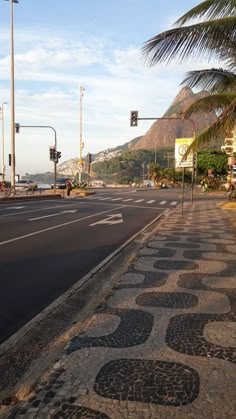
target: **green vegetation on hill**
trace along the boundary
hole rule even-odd
[[[135,178],[143,179],[143,177],[147,178],[148,165],[156,163],[158,166],[167,167],[167,161],[165,156],[169,153],[173,156],[173,149],[162,149],[157,151],[151,150],[123,151],[120,155],[109,160],[106,160],[103,162],[92,163],[92,175],[94,178],[103,180],[106,183],[114,182],[117,183],[126,183],[133,182]]]

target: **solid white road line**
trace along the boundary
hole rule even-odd
[[[34,218],[30,219],[29,220],[29,221],[33,221],[45,218],[48,218],[56,216],[66,214],[64,213],[68,213],[73,214],[77,212],[77,210],[68,210],[66,211],[61,211],[58,213],[51,214],[47,215]]]
[[[68,207],[73,206],[78,204],[76,203],[71,203],[73,204],[57,205],[50,207],[40,208],[29,210],[23,211],[7,214],[0,215],[0,218],[7,217],[11,216],[24,214],[29,213],[43,211],[53,209],[57,210],[56,209],[64,207]]]

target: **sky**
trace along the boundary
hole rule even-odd
[[[94,153],[121,145],[146,132],[155,121],[139,121],[138,128],[130,127],[130,110],[139,110],[139,117],[161,117],[181,88],[180,84],[186,72],[199,66],[206,67],[203,63],[189,61],[184,63],[172,62],[168,66],[159,64],[151,68],[142,60],[141,49],[145,42],[155,35],[170,28],[181,15],[200,2],[199,0],[118,0],[95,0],[77,1],[49,0],[45,1],[29,0],[19,0],[18,4],[14,4],[14,49],[15,91],[15,122],[35,128],[21,128],[15,139],[16,149],[16,173],[22,175],[26,173],[40,173],[53,170],[53,163],[49,161],[49,146],[54,144],[54,130],[35,126],[51,126],[56,130],[58,147],[62,155],[60,162],[79,157],[79,148],[80,133],[84,144],[83,155]],[[8,156],[10,148],[10,8],[9,1],[0,0],[0,103],[8,102],[4,106],[4,132],[5,161],[7,168],[7,177],[9,177]],[[0,131],[0,168],[2,168],[2,139]],[[85,90],[80,98],[80,86]]]

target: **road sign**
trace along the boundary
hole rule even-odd
[[[188,156],[186,158],[186,153],[188,148],[191,144],[193,140],[192,136],[189,138],[176,138],[175,145],[175,167],[178,168],[182,168],[193,167],[193,152],[190,152]]]

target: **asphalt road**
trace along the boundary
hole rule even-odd
[[[174,208],[181,199],[181,189],[137,191],[132,189],[98,190],[96,194],[85,198],[12,203],[0,204],[0,343],[2,343],[78,281],[87,273],[136,233],[158,216],[166,211]]]

